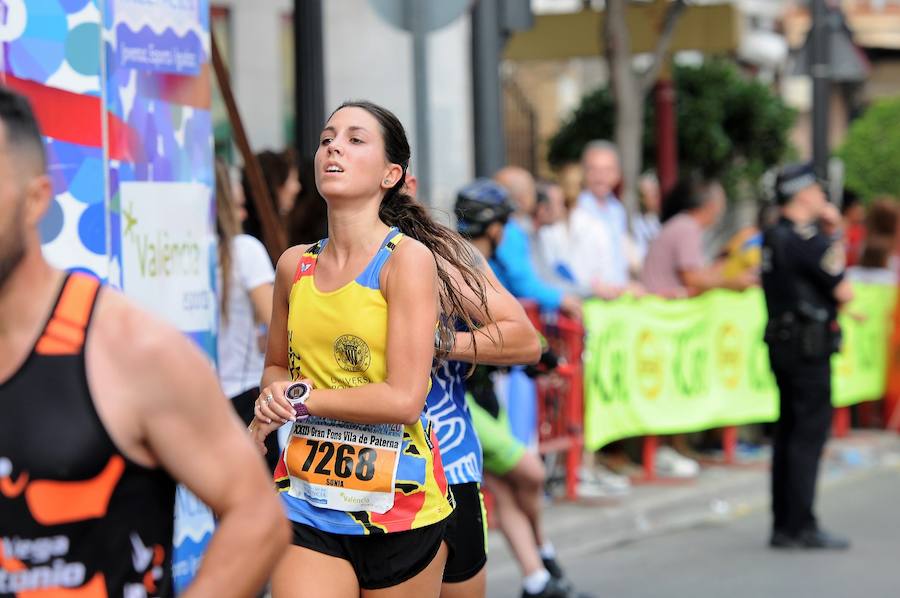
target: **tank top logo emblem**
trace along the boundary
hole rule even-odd
[[[343,369],[350,372],[363,372],[367,370],[371,362],[371,353],[369,347],[363,339],[353,335],[343,335],[336,340],[334,344],[334,356],[338,365]]]

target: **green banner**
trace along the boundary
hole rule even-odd
[[[585,305],[585,444],[593,450],[615,440],[635,436],[680,433],[733,425],[776,420],[778,414],[777,391],[770,371],[766,347],[762,340],[767,315],[762,294],[758,289],[745,292],[715,291],[688,300],[667,300],[655,297],[625,298],[610,302],[592,301]],[[857,298],[841,319],[848,341],[842,354],[835,358],[835,405],[844,405],[880,398],[884,390],[887,341],[896,288],[873,285],[858,285]]]
[[[832,363],[833,375],[833,403],[837,408],[884,397],[887,378],[888,348],[893,328],[893,316],[897,292],[897,287],[886,285],[860,285],[854,285],[854,300],[842,313],[840,319],[844,343],[841,353],[834,356]]]

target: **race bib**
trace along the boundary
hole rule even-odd
[[[323,508],[344,511],[371,511],[382,515],[394,505],[394,486],[403,440],[403,426],[399,424],[358,424],[314,417],[294,424],[291,438],[283,456],[290,480],[289,494]]]

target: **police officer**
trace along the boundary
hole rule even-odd
[[[764,232],[762,278],[769,318],[765,336],[780,397],[780,417],[775,427],[772,470],[772,504],[774,519],[770,547],[777,548],[843,549],[850,547],[848,540],[826,532],[819,527],[813,512],[816,481],[820,458],[830,427],[832,414],[830,357],[840,346],[840,332],[836,320],[839,307],[852,299],[852,289],[844,279],[845,259],[840,233],[841,214],[827,199],[810,163],[786,166],[776,178],[776,195],[781,211],[780,221]]]

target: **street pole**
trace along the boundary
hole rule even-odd
[[[474,148],[475,152],[475,175],[481,177],[490,177],[505,164],[506,156],[503,129],[502,96],[499,69],[501,48],[499,3],[495,0],[477,0],[472,11],[472,35]]]
[[[322,22],[322,0],[295,0],[293,21],[295,46],[295,140],[294,144],[301,159],[311,159],[317,150],[320,132],[325,120],[324,93],[324,62]]]
[[[829,141],[828,143],[831,72],[831,63],[829,37],[828,11],[825,0],[812,0],[811,70],[813,81],[813,108],[812,131],[813,162],[816,174],[821,179],[827,179],[829,155]]]
[[[427,57],[427,29],[425,0],[407,0],[408,13],[411,17],[412,22],[414,83],[416,138],[414,173],[417,177],[418,187],[417,195],[420,200],[427,203],[432,203],[430,146],[428,76]]]

